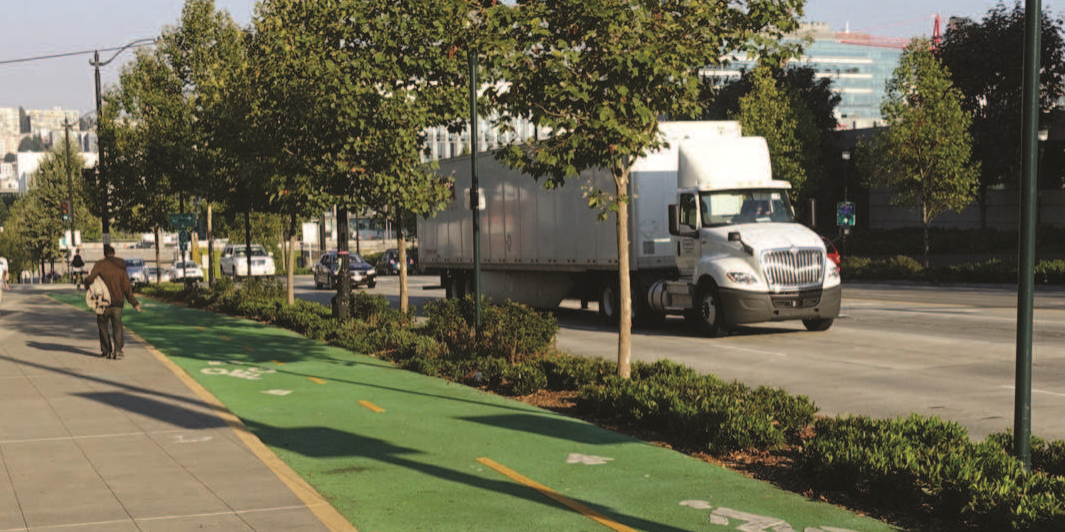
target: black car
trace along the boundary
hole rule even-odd
[[[338,279],[337,275],[340,267],[340,258],[337,251],[329,251],[321,256],[313,268],[314,283],[317,289],[327,288],[331,289],[335,287]],[[353,288],[363,284],[368,288],[374,288],[376,284],[376,272],[373,266],[368,263],[357,253],[349,252],[349,272]]]
[[[400,266],[398,250],[394,248],[385,251],[377,263],[377,269],[384,275],[398,275],[400,271]],[[407,270],[408,274],[413,274],[416,269],[414,255],[408,250],[406,254],[407,264]]]

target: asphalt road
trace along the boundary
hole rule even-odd
[[[828,332],[807,332],[798,321],[743,327],[724,339],[705,339],[686,327],[682,320],[670,318],[662,329],[633,331],[632,359],[647,361],[668,358],[701,371],[749,384],[782,387],[791,393],[807,395],[827,414],[862,414],[877,417],[905,416],[912,412],[955,420],[967,428],[974,439],[981,439],[989,433],[1012,429],[1014,423],[1017,303],[1016,288],[993,286],[920,286],[900,284],[845,284],[842,315]],[[1033,326],[1033,358],[1032,433],[1049,440],[1065,439],[1065,311],[1065,290],[1038,288]],[[598,319],[593,302],[590,310],[580,311],[576,302],[567,302],[557,313],[560,325],[557,347],[572,354],[617,358],[617,334]],[[420,308],[428,300],[444,296],[434,277],[410,277],[410,302]],[[297,280],[298,297],[328,303],[331,292],[313,290],[308,277]],[[381,293],[398,303],[398,285],[396,277],[382,277],[372,293]]]

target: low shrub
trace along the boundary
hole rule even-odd
[[[526,306],[508,301],[504,306],[493,305],[489,298],[482,298],[482,326],[480,338],[476,333],[475,322],[475,303],[472,297],[461,299],[437,300],[426,304],[425,311],[428,319],[424,329],[428,335],[447,346],[448,356],[460,359],[502,357],[515,364],[544,356],[549,353],[558,329],[557,321],[549,314],[539,313]]]

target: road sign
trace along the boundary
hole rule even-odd
[[[847,228],[853,227],[855,224],[856,212],[854,202],[838,202],[836,216],[837,226]]]
[[[196,227],[196,217],[194,213],[171,213],[169,216],[169,222],[172,229],[191,229]]]

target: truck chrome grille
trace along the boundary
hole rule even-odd
[[[820,285],[824,276],[824,255],[820,249],[801,249],[792,249],[770,250],[763,253],[762,259],[763,269],[771,289],[775,290],[800,288]]]

